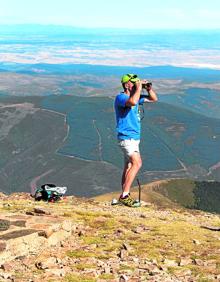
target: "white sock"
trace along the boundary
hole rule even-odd
[[[129,193],[130,192],[123,192],[122,194],[122,198],[126,197]]]

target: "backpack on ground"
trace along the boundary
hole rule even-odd
[[[43,201],[52,202],[56,202],[60,200],[66,192],[67,191],[67,187],[61,187],[57,186],[54,184],[43,184],[41,187],[36,189],[34,197],[36,201],[45,200]]]

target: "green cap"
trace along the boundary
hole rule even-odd
[[[128,81],[132,81],[130,82],[134,83],[140,80],[137,75],[133,74],[127,74],[123,75],[121,79],[121,83],[127,83]]]

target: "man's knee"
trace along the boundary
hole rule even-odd
[[[137,161],[137,166],[139,170],[142,166],[142,161],[140,157]]]
[[[140,157],[139,162],[139,170],[142,166],[142,159]]]
[[[132,165],[133,165],[139,170],[141,168],[142,164],[142,160],[139,153],[136,153],[131,156],[131,161]]]

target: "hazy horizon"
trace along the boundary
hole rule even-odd
[[[220,2],[217,0],[212,0],[211,4],[205,0],[195,0],[188,2],[184,1],[166,0],[156,0],[152,1],[148,0],[134,0],[120,1],[114,0],[107,2],[100,0],[95,0],[91,1],[85,0],[78,1],[70,0],[37,0],[39,1],[31,0],[0,0],[0,24],[50,24],[79,27],[83,28],[87,27],[102,28],[114,28],[145,29],[197,29],[201,30],[208,29],[220,29]]]
[[[67,26],[47,25],[0,25],[0,63],[11,63],[34,64],[40,63],[55,64],[63,64],[67,63],[76,64],[106,65],[115,66],[132,66],[139,67],[172,65],[170,66],[182,67],[220,69],[220,31],[200,31],[156,30],[142,30],[114,29],[76,28]]]
[[[54,27],[71,29],[86,30],[98,30],[127,31],[132,33],[133,32],[163,32],[183,32],[185,31],[190,32],[194,32],[205,33],[210,31],[213,32],[219,32],[220,34],[220,27],[215,28],[211,27],[212,28],[208,27],[206,29],[202,28],[190,28],[184,27],[180,28],[172,27],[167,28],[165,27],[157,27],[153,28],[153,27],[149,28],[143,27],[134,28],[128,27],[106,27],[108,26],[103,27],[97,26],[98,27],[90,26],[82,26],[63,24],[57,24],[53,23],[49,24],[41,23],[36,23],[32,22],[34,23],[0,23],[0,27],[21,27],[25,28],[30,27],[48,27],[54,28]]]

